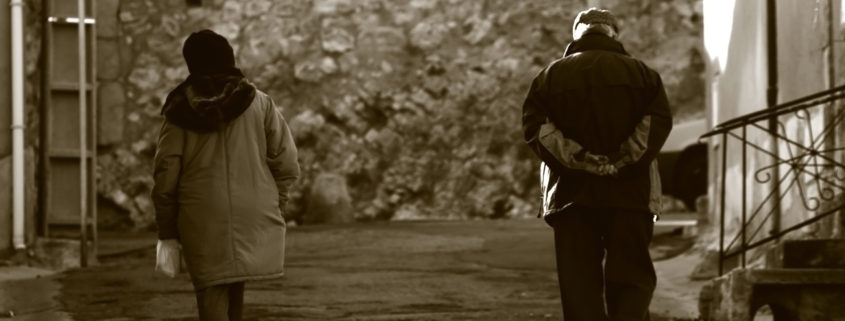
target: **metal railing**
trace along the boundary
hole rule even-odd
[[[842,100],[845,96],[845,86],[840,86],[723,122],[701,137],[720,138],[721,166],[719,186],[719,275],[724,274],[725,263],[740,256],[736,265],[746,268],[747,261],[746,254],[751,250],[771,242],[775,242],[785,235],[830,217],[845,207],[840,195],[845,191],[845,167],[838,152],[845,150],[845,146],[841,146],[836,136],[845,136],[845,107]],[[730,210],[727,203],[729,156],[734,166],[740,165],[741,178],[732,176],[732,180],[741,179],[741,186],[731,185],[732,189],[742,190],[739,198],[732,194]],[[737,210],[741,226],[726,245],[726,212]],[[801,200],[797,208],[792,207],[789,216],[801,215],[800,210],[806,213],[798,222],[786,227],[781,227],[783,208],[791,205],[796,198]],[[760,235],[761,230],[768,225],[770,229],[767,236]],[[740,143],[739,148],[730,149],[728,143]],[[757,166],[753,169],[748,168],[750,162]]]

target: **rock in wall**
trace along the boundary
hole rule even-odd
[[[160,107],[167,93],[187,76],[180,47],[190,33],[207,27],[227,37],[235,49],[240,69],[262,90],[272,96],[292,128],[299,150],[303,175],[292,195],[287,218],[300,220],[307,206],[310,187],[319,173],[330,172],[345,176],[356,220],[502,218],[537,214],[537,160],[523,144],[521,129],[521,105],[530,80],[547,63],[560,56],[570,39],[571,22],[577,12],[591,5],[603,5],[619,15],[622,41],[633,55],[641,58],[661,73],[678,119],[693,116],[703,110],[701,42],[701,0],[619,1],[403,0],[260,0],[238,1],[205,0],[200,6],[189,6],[186,1],[98,0],[100,91],[100,198],[126,211],[136,226],[142,227],[154,222],[149,193],[151,186],[151,161],[161,120]]]

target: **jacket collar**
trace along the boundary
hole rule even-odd
[[[592,50],[600,50],[613,52],[628,56],[628,54],[621,43],[606,35],[593,33],[582,36],[579,40],[571,42],[567,47],[563,56],[566,57],[580,52]]]
[[[256,89],[244,76],[239,70],[233,69],[218,74],[202,75],[191,75],[168,95],[162,109],[162,113],[168,121],[182,128],[202,133],[216,131],[222,129],[225,124],[241,115],[250,105],[254,98]]]

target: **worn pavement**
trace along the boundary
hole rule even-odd
[[[309,226],[289,228],[286,275],[283,279],[247,283],[245,320],[561,320],[558,288],[555,274],[552,232],[540,219],[522,220],[427,222],[399,222],[329,226]],[[15,314],[13,320],[195,320],[195,302],[188,276],[184,274],[172,279],[153,273],[155,234],[112,235],[111,252],[101,258],[99,266],[29,279],[0,281],[0,317]],[[658,272],[658,287],[652,305],[653,320],[693,320],[697,315],[697,294],[702,282],[691,282],[687,276],[699,257],[694,254],[680,252],[692,241],[658,226],[652,250]],[[33,299],[2,300],[3,292],[30,293]],[[115,250],[122,241],[127,251]]]

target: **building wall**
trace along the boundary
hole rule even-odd
[[[767,107],[767,59],[766,0],[749,1],[737,0],[731,5],[724,6],[731,1],[712,0],[705,2],[705,45],[709,55],[708,72],[708,117],[714,125]],[[826,89],[831,85],[827,52],[829,46],[828,33],[827,1],[810,2],[798,0],[777,1],[778,49],[778,104]],[[815,214],[813,198],[820,195],[811,178],[803,172],[791,172],[788,165],[766,167],[774,164],[775,158],[750,146],[747,150],[745,185],[747,206],[744,210],[748,218],[758,212],[751,224],[752,229],[760,229],[757,239],[768,235],[771,221],[763,219],[766,215],[780,211],[783,219],[782,227],[788,227]],[[724,171],[727,175],[724,192],[727,235],[731,237],[739,233],[743,192],[742,144],[731,138],[727,144],[728,156]],[[788,114],[777,119],[782,126],[781,133],[805,144],[811,143],[811,137],[819,133],[825,116],[819,110],[807,115]],[[711,153],[711,215],[720,214],[721,195],[722,148],[721,136],[710,139]],[[774,149],[766,121],[755,123],[762,128],[747,127],[746,136],[748,141],[770,151]],[[780,204],[764,201],[774,191],[772,181],[785,176],[779,193]],[[787,158],[802,151],[791,145],[781,141],[778,147],[780,158]],[[724,21],[719,14],[708,15],[708,10],[717,8],[723,12],[730,12],[733,18],[731,22]],[[720,218],[715,216],[712,222],[718,222]],[[733,132],[742,136],[740,129]],[[833,1],[838,8],[839,0]],[[725,23],[733,25],[726,29]]]
[[[11,147],[11,133],[8,129],[11,124],[11,83],[10,48],[11,44],[10,35],[10,23],[0,23],[0,75],[4,75],[0,78],[0,165],[11,162],[8,159]],[[11,226],[12,222],[11,211],[11,202],[1,202],[5,200],[11,200],[11,190],[0,189],[0,252],[10,248],[12,235]],[[0,182],[0,186],[6,186],[11,184],[11,166],[0,166]],[[6,5],[0,5],[0,20],[6,22],[10,20],[10,6]]]
[[[8,156],[11,150],[11,135],[8,129],[11,124],[11,73],[10,56],[11,52],[10,25],[10,5],[0,5],[0,13],[3,23],[0,23],[0,75],[4,75],[0,79],[0,129],[0,158]]]
[[[829,24],[827,1],[818,1],[810,4],[805,1],[778,1],[778,7],[778,73],[778,102],[783,103],[830,88],[834,81],[828,68]],[[783,191],[786,195],[782,204],[783,226],[790,226],[818,214],[813,210],[817,205],[813,198],[820,198],[819,189],[813,186],[809,173],[804,172],[797,176],[799,180],[796,184],[806,184],[810,187],[805,190],[802,196],[798,190]],[[780,119],[787,133],[803,144],[822,148],[825,142],[816,138],[824,127],[829,118],[821,108],[815,108],[808,117],[797,117],[797,115],[788,115]],[[800,151],[794,145],[783,142],[778,145],[781,157],[788,157]],[[806,228],[803,232],[824,235],[830,224],[819,224],[824,226]],[[789,167],[785,165],[780,167],[782,173],[789,171]],[[835,193],[843,193],[840,189]]]
[[[765,1],[724,1],[712,0],[705,2],[704,24],[705,44],[708,55],[708,115],[711,124],[718,124],[730,119],[765,108],[766,104],[766,55],[765,38],[766,32]],[[726,226],[733,230],[741,218],[742,182],[741,154],[737,153],[738,145],[732,141],[728,141],[727,179],[725,193],[721,194],[721,155],[724,147],[720,136],[710,140],[712,164],[710,194],[712,214],[718,213],[722,195],[725,195],[726,213]],[[745,196],[752,195],[750,191]]]

